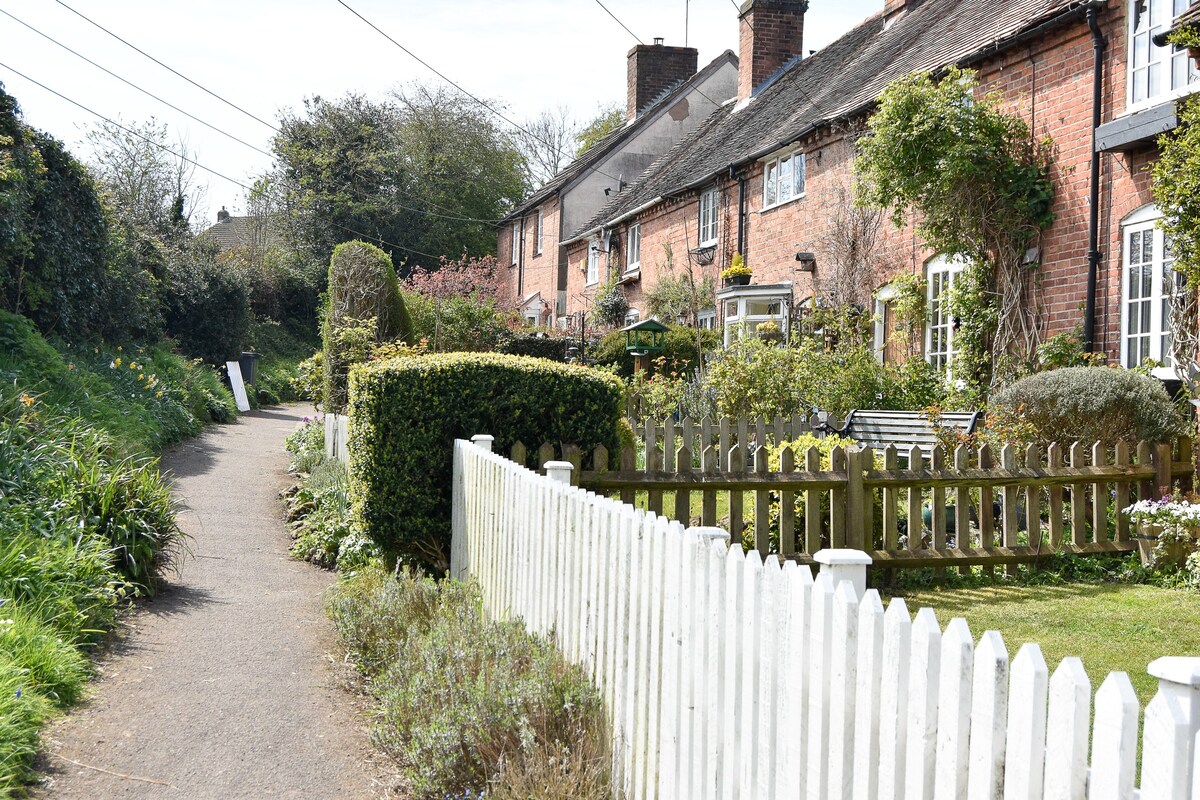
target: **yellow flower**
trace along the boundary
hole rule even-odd
[[[71,371],[75,370],[77,366],[73,363],[69,363],[68,368]]]
[[[35,401],[34,398],[27,394],[23,393],[20,397],[20,401],[24,406],[28,407],[34,404]]]
[[[137,379],[139,382],[144,380],[144,374],[140,373],[139,372]]]
[[[122,363],[122,358],[118,357],[110,364],[110,368],[117,368],[121,367]]]
[[[158,398],[162,398],[163,394],[164,393],[160,390],[156,392],[155,397]]]
[[[117,348],[119,352],[124,350],[122,346],[118,346],[118,348]]]

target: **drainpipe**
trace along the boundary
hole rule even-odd
[[[747,203],[748,199],[747,194],[747,180],[742,173],[737,176],[738,184],[738,252],[742,254],[743,258],[747,258]]]
[[[1095,331],[1098,272],[1101,254],[1098,248],[1099,239],[1100,161],[1101,154],[1096,150],[1096,130],[1101,123],[1103,76],[1103,57],[1106,46],[1106,41],[1099,27],[1097,9],[1093,7],[1086,12],[1087,22],[1092,35],[1094,56],[1092,134],[1089,193],[1089,232],[1087,261],[1088,265],[1084,330],[1084,345],[1088,352],[1095,352]]]

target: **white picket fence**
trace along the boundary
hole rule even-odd
[[[1079,659],[1066,658],[1051,675],[1038,645],[1025,643],[1012,661],[998,632],[987,631],[977,644],[963,619],[953,619],[943,631],[930,608],[911,615],[901,598],[885,609],[874,589],[861,594],[824,571],[814,579],[808,568],[732,547],[714,529],[694,529],[567,485],[570,465],[554,461],[544,477],[490,452],[491,436],[455,442],[452,577],[480,581],[486,612],[494,618],[521,618],[533,633],[553,633],[566,656],[583,666],[605,697],[612,727],[614,786],[630,800],[792,800],[918,800],[987,799],[1200,800],[1200,752],[1195,748],[1200,717],[1200,658],[1162,658],[1148,666],[1161,688],[1145,710],[1140,792],[1137,788],[1139,704],[1126,673],[1111,673],[1095,693]]]
[[[347,464],[349,463],[348,434],[348,416],[325,413],[324,418],[324,435],[325,457],[329,459],[337,459]]]

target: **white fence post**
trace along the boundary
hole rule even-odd
[[[493,452],[494,437],[490,435],[481,434],[472,436],[471,441],[474,445],[488,452]]]
[[[872,558],[863,551],[851,549],[823,549],[814,554],[813,558],[820,566],[820,572],[829,576],[834,589],[843,581],[850,581],[856,597],[862,598],[866,591],[866,568],[872,564]]]
[[[1159,690],[1147,706],[1145,715],[1141,795],[1144,800],[1163,800],[1187,797],[1191,787],[1196,733],[1200,720],[1197,711],[1200,704],[1200,658],[1164,657],[1152,662],[1147,669],[1159,682]]]
[[[323,418],[324,432],[324,452],[325,458],[331,460],[335,457],[336,449],[336,437],[337,433],[336,422],[336,415],[329,413],[325,413]]]
[[[336,419],[337,434],[336,439],[337,444],[336,457],[345,464],[349,464],[349,417],[345,415],[339,415]]]

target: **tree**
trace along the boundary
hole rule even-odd
[[[950,306],[959,323],[955,341],[964,348],[956,358],[955,375],[981,389],[992,384],[994,367],[1011,355],[1028,362],[1035,358],[1041,323],[1035,291],[1035,269],[1025,263],[1025,253],[1052,220],[1053,186],[1050,176],[1052,145],[1048,140],[1035,141],[1024,121],[999,110],[999,96],[993,93],[976,98],[976,73],[953,68],[939,81],[926,72],[894,80],[880,96],[878,111],[870,118],[870,133],[858,142],[857,193],[863,203],[891,210],[893,223],[902,228],[910,208],[919,214],[918,232],[936,252],[963,258],[969,264],[950,297]]]
[[[496,244],[493,222],[512,209],[524,194],[523,159],[508,135],[499,130],[488,115],[469,100],[442,87],[415,84],[378,102],[353,93],[333,102],[317,97],[306,100],[302,114],[284,112],[273,146],[277,161],[272,179],[279,183],[289,238],[316,260],[327,262],[336,244],[358,238],[374,243],[388,252],[398,271],[406,265],[437,266],[441,256],[480,255],[494,252]]]
[[[601,106],[596,116],[589,122],[583,125],[577,136],[577,149],[575,154],[577,158],[582,155],[608,134],[620,128],[625,123],[625,111],[617,102]]]
[[[524,157],[527,182],[531,188],[542,186],[569,164],[574,157],[580,129],[579,125],[565,106],[560,105],[552,109],[545,110],[537,117],[526,121],[522,130],[516,133],[516,145]]]
[[[197,182],[195,175],[194,154],[189,153],[186,138],[172,141],[166,124],[159,124],[153,117],[142,123],[98,123],[84,134],[93,152],[89,167],[102,188],[105,198],[115,211],[120,222],[133,225],[166,241],[176,241],[184,237],[207,192],[207,187]]]

